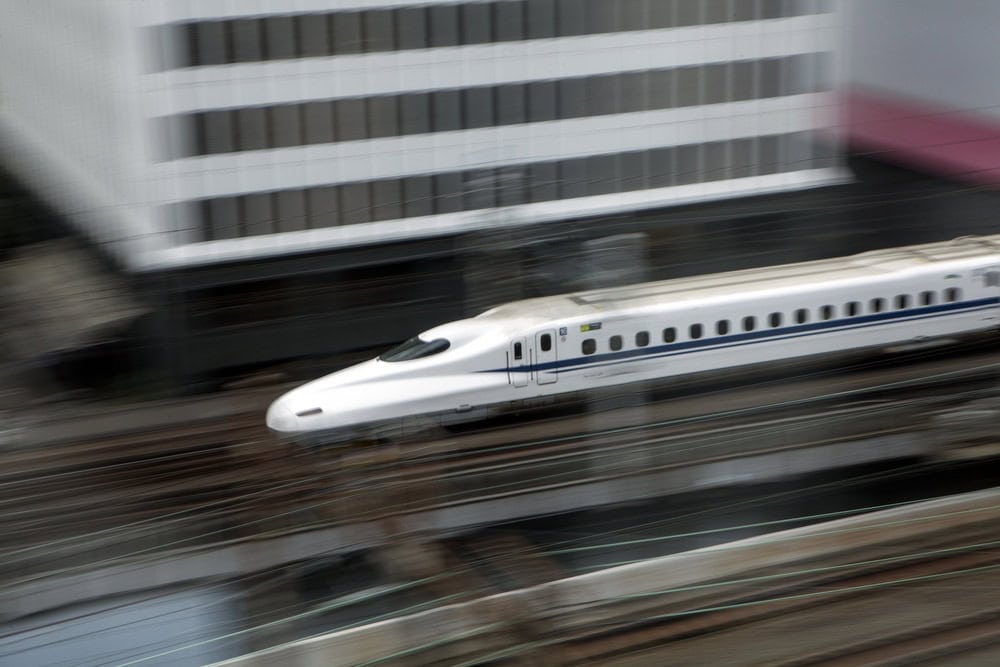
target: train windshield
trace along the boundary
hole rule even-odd
[[[447,350],[450,346],[450,342],[445,339],[437,339],[430,341],[424,341],[418,337],[414,337],[381,355],[378,359],[388,362],[395,362],[411,360],[431,356]]]

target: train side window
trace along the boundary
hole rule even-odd
[[[590,355],[596,353],[596,339],[589,338],[582,341],[582,351],[584,355]]]
[[[673,343],[676,339],[676,329],[673,327],[663,328],[662,334],[662,338],[664,343]]]
[[[958,288],[949,288],[945,290],[944,297],[946,302],[958,302],[961,298],[961,290]]]
[[[550,351],[552,348],[552,338],[551,334],[545,333],[540,338],[540,347],[541,351],[546,352]]]
[[[609,346],[612,351],[618,351],[622,349],[623,345],[623,340],[622,336],[618,335],[610,336],[609,342]]]
[[[857,316],[860,312],[860,302],[852,302],[845,303],[845,311],[847,316],[852,317]]]
[[[878,313],[883,311],[885,306],[885,301],[881,298],[875,298],[870,300],[869,304],[869,308],[872,313]]]
[[[820,308],[820,315],[821,319],[826,320],[833,319],[834,315],[834,307],[831,305],[825,305]]]
[[[806,324],[809,320],[809,313],[808,309],[800,308],[795,311],[795,319],[797,324]]]
[[[743,325],[743,331],[747,332],[752,331],[756,328],[756,318],[752,316],[748,316],[743,318],[742,327]]]
[[[900,294],[895,297],[895,308],[900,310],[908,308],[910,303],[910,299],[909,295],[905,294]]]
[[[782,326],[782,313],[778,312],[772,312],[768,318],[770,327],[775,328]]]
[[[984,278],[984,285],[988,287],[996,287],[1000,286],[1000,271],[986,271]]]
[[[689,335],[691,339],[698,339],[702,337],[703,329],[701,324],[692,324],[689,329]]]
[[[523,354],[522,343],[516,342],[514,345],[514,360],[522,360]]]
[[[638,347],[644,347],[648,346],[650,339],[649,332],[645,331],[639,331],[635,336],[635,345]]]
[[[925,306],[929,306],[934,304],[936,300],[934,291],[925,291],[921,293],[920,298],[921,305]]]
[[[716,324],[716,330],[718,335],[726,335],[729,331],[730,325],[728,320],[719,320]]]

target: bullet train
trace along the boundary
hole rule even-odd
[[[266,417],[269,429],[283,436],[324,435],[334,441],[380,430],[406,429],[407,420],[447,423],[475,420],[512,406],[559,396],[641,381],[663,381],[715,370],[788,361],[871,348],[888,348],[935,341],[946,342],[995,328],[1000,317],[1000,234],[871,252],[839,258],[685,278],[526,300],[499,306],[476,317],[434,327],[378,357],[295,388],[272,403]]]

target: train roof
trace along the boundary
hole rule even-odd
[[[962,237],[950,241],[867,252],[844,257],[681,278],[525,300],[502,305],[481,314],[478,318],[535,324],[553,320],[604,314],[609,311],[634,310],[674,303],[725,297],[751,290],[758,292],[787,289],[800,290],[822,283],[860,280],[890,273],[927,268],[931,265],[953,263],[957,265],[988,255],[1000,255],[1000,235],[975,237]]]

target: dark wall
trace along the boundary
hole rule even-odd
[[[147,298],[157,304],[157,315],[150,324],[150,362],[161,369],[169,386],[220,379],[291,361],[314,359],[318,368],[337,355],[359,350],[385,348],[424,329],[462,316],[462,275],[449,243],[412,244],[405,248],[383,248],[364,254],[361,250],[201,269],[149,276],[145,283]]]

